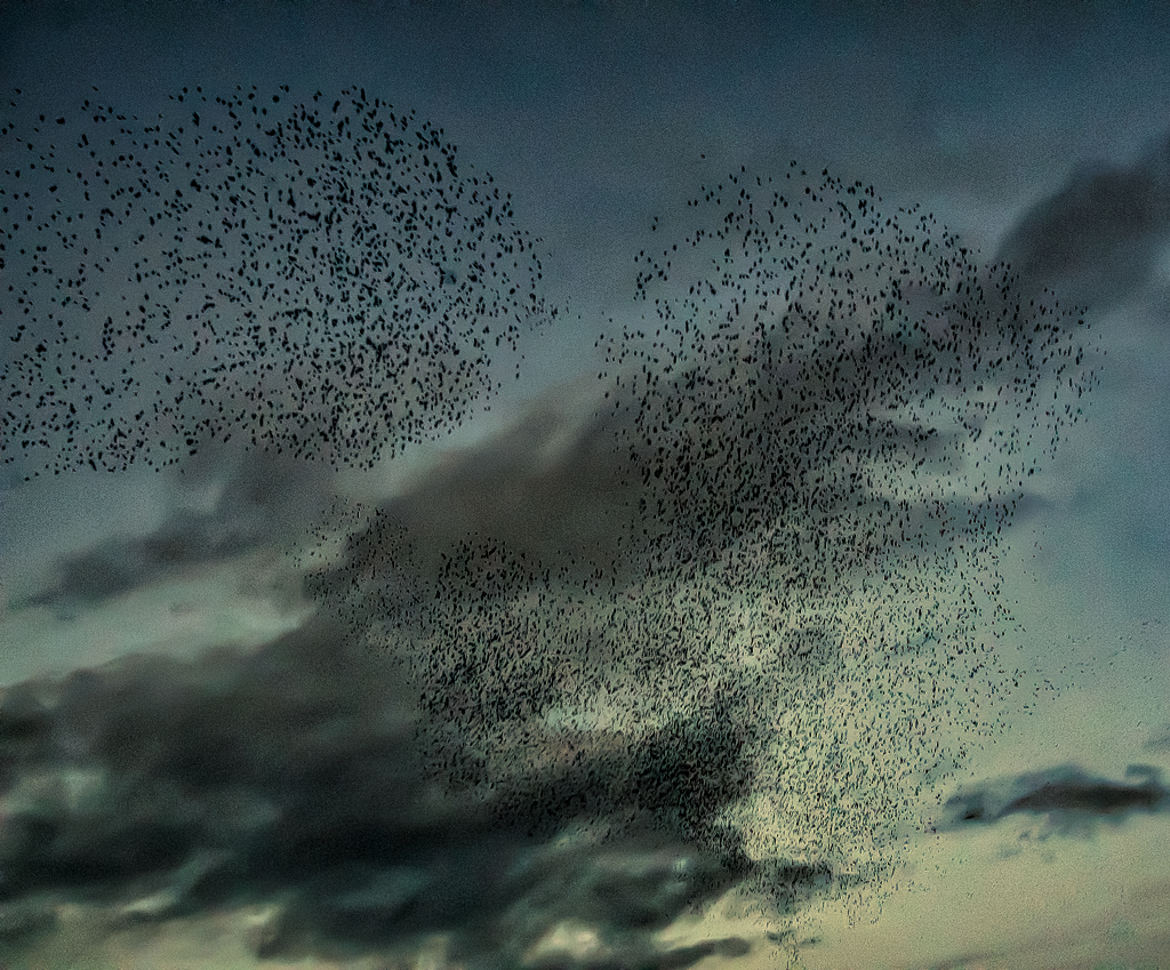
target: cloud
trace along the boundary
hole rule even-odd
[[[256,955],[341,954],[415,945],[430,934],[445,933],[470,967],[492,966],[502,951],[513,966],[605,966],[590,955],[539,956],[539,944],[566,921],[577,920],[612,954],[639,953],[647,966],[689,966],[706,955],[747,953],[748,941],[723,940],[664,950],[654,940],[654,932],[739,883],[745,873],[678,831],[669,835],[635,822],[644,809],[669,803],[685,821],[686,790],[667,785],[682,751],[696,746],[695,725],[679,724],[677,736],[589,741],[570,765],[558,757],[533,776],[488,778],[497,788],[461,793],[424,771],[412,694],[392,658],[348,649],[340,629],[316,620],[248,654],[222,649],[192,661],[138,655],[56,680],[32,680],[0,691],[0,787],[5,821],[0,834],[0,930],[13,939],[47,927],[55,903],[79,901],[102,906],[114,926],[199,915],[218,907],[271,905],[269,917],[248,932]],[[717,776],[735,751],[713,745],[709,765]],[[612,834],[599,839],[600,826],[612,817]]]
[[[1056,288],[1062,299],[1090,305],[1100,311],[1131,299],[1147,287],[1159,256],[1170,239],[1170,138],[1163,138],[1128,165],[1095,165],[1073,172],[1057,192],[1034,205],[1005,236],[997,257],[1008,261],[1021,275],[1027,288],[1037,293],[1044,287]]]
[[[648,952],[642,948],[577,958],[565,953],[552,953],[538,960],[533,964],[534,970],[624,970],[632,966],[649,970],[680,970],[693,966],[712,955],[733,958],[743,956],[750,952],[751,946],[747,941],[739,937],[730,937],[674,947],[656,952]]]
[[[1162,783],[1159,769],[1145,765],[1129,765],[1125,772],[1125,782],[1090,775],[1073,765],[1064,765],[1046,770],[988,782],[960,792],[946,802],[947,820],[942,827],[954,829],[972,825],[993,824],[1015,814],[1044,816],[1056,831],[1065,834],[1088,831],[1096,820],[1121,821],[1136,812],[1164,812],[1170,809],[1170,791]]]
[[[259,452],[244,456],[239,449],[215,448],[212,444],[198,460],[187,464],[181,476],[171,476],[176,502],[167,518],[147,535],[115,536],[61,558],[44,588],[25,599],[22,605],[51,607],[67,612],[83,607],[94,606],[132,591],[210,568],[247,553],[268,550],[277,555],[307,533],[333,498],[333,477],[324,465],[302,462],[270,452]],[[199,492],[216,496],[210,506],[191,507],[191,498]]]

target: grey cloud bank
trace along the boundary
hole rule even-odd
[[[583,831],[559,845],[548,836],[626,812],[651,795],[637,777],[658,771],[677,746],[651,743],[511,782],[487,800],[436,786],[421,772],[410,699],[391,663],[346,652],[337,629],[313,623],[249,654],[220,650],[191,663],[139,655],[56,681],[34,681],[4,689],[0,701],[4,825],[0,890],[9,937],[28,936],[52,922],[52,904],[83,901],[105,907],[112,926],[196,915],[218,906],[273,903],[278,915],[253,946],[257,956],[357,953],[416,943],[428,933],[448,932],[471,966],[525,965],[525,953],[565,918],[592,926],[615,955],[642,954],[647,966],[689,966],[710,952],[748,952],[747,941],[715,940],[697,947],[661,951],[651,936],[656,929],[734,884],[738,876],[701,847],[643,829],[603,846]],[[594,966],[565,956],[563,966]]]

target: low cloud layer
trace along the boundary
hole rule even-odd
[[[412,698],[393,662],[348,652],[337,628],[314,622],[251,653],[215,652],[197,661],[131,656],[104,668],[8,687],[0,696],[0,777],[5,823],[0,836],[0,930],[13,939],[31,936],[51,922],[55,904],[77,900],[105,907],[112,927],[199,914],[215,907],[271,903],[270,917],[249,936],[257,957],[407,950],[432,933],[449,934],[453,953],[473,967],[618,967],[633,956],[647,967],[688,967],[711,954],[740,955],[752,949],[750,941],[722,938],[669,949],[655,943],[655,932],[737,884],[751,868],[746,858],[720,858],[691,840],[639,823],[643,815],[666,805],[681,812],[697,793],[664,780],[678,777],[674,760],[705,748],[715,777],[733,768],[735,743],[720,748],[700,716],[643,739],[591,737],[529,776],[492,778],[477,792],[444,785],[422,770]],[[582,952],[556,947],[557,928],[568,921],[583,927],[593,942]],[[776,866],[805,897],[816,892],[820,874],[778,861]]]

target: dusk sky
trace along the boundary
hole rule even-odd
[[[505,2],[9,0],[0,7],[0,966],[17,968],[289,968],[845,970],[1170,968],[1170,386],[1170,12],[1162,4],[1060,3]]]

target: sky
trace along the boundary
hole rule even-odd
[[[13,967],[677,968],[1170,968],[1170,884],[1161,850],[1170,834],[1170,530],[1170,391],[1170,68],[1165,10],[1154,4],[1034,3],[491,2],[14,0],[0,6],[0,647],[0,962]]]

